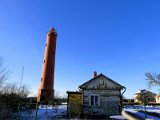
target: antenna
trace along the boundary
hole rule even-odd
[[[23,65],[22,70],[20,82],[20,87],[18,88],[21,88],[21,83],[22,85],[23,77],[24,67]]]

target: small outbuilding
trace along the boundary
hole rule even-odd
[[[68,96],[67,103],[67,113],[69,117],[78,116],[82,113],[82,93],[80,92],[74,91],[76,92],[71,91],[67,91]]]

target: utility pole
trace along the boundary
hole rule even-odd
[[[19,90],[21,87],[21,83],[22,85],[23,77],[24,67],[23,65],[22,70],[21,76]]]
[[[20,82],[19,90],[18,91],[20,95],[20,93],[21,86],[23,79],[23,77],[24,67],[23,65],[22,70]],[[21,101],[19,99],[18,110],[18,115],[20,113],[21,115],[20,109]]]

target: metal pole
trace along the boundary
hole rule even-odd
[[[23,79],[24,67],[23,65],[22,70],[21,76],[19,90],[21,87],[21,86]]]
[[[144,106],[145,116],[145,120],[147,117],[146,108],[147,100],[147,96],[144,96]]]
[[[37,120],[37,114],[38,102],[36,104],[35,113],[34,120]]]
[[[19,116],[20,111],[20,103],[19,101],[18,108],[18,118],[20,115]]]
[[[146,104],[144,102],[144,106],[145,116],[145,120],[147,118],[146,109]]]

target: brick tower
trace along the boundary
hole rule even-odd
[[[54,73],[55,61],[56,45],[56,41],[57,33],[56,33],[54,28],[51,28],[49,32],[47,34],[46,41],[46,45],[45,50],[43,63],[42,68],[42,73],[41,77],[40,86],[38,93],[37,102],[46,102],[52,99],[53,99],[54,95],[54,87],[53,89],[54,83]]]

